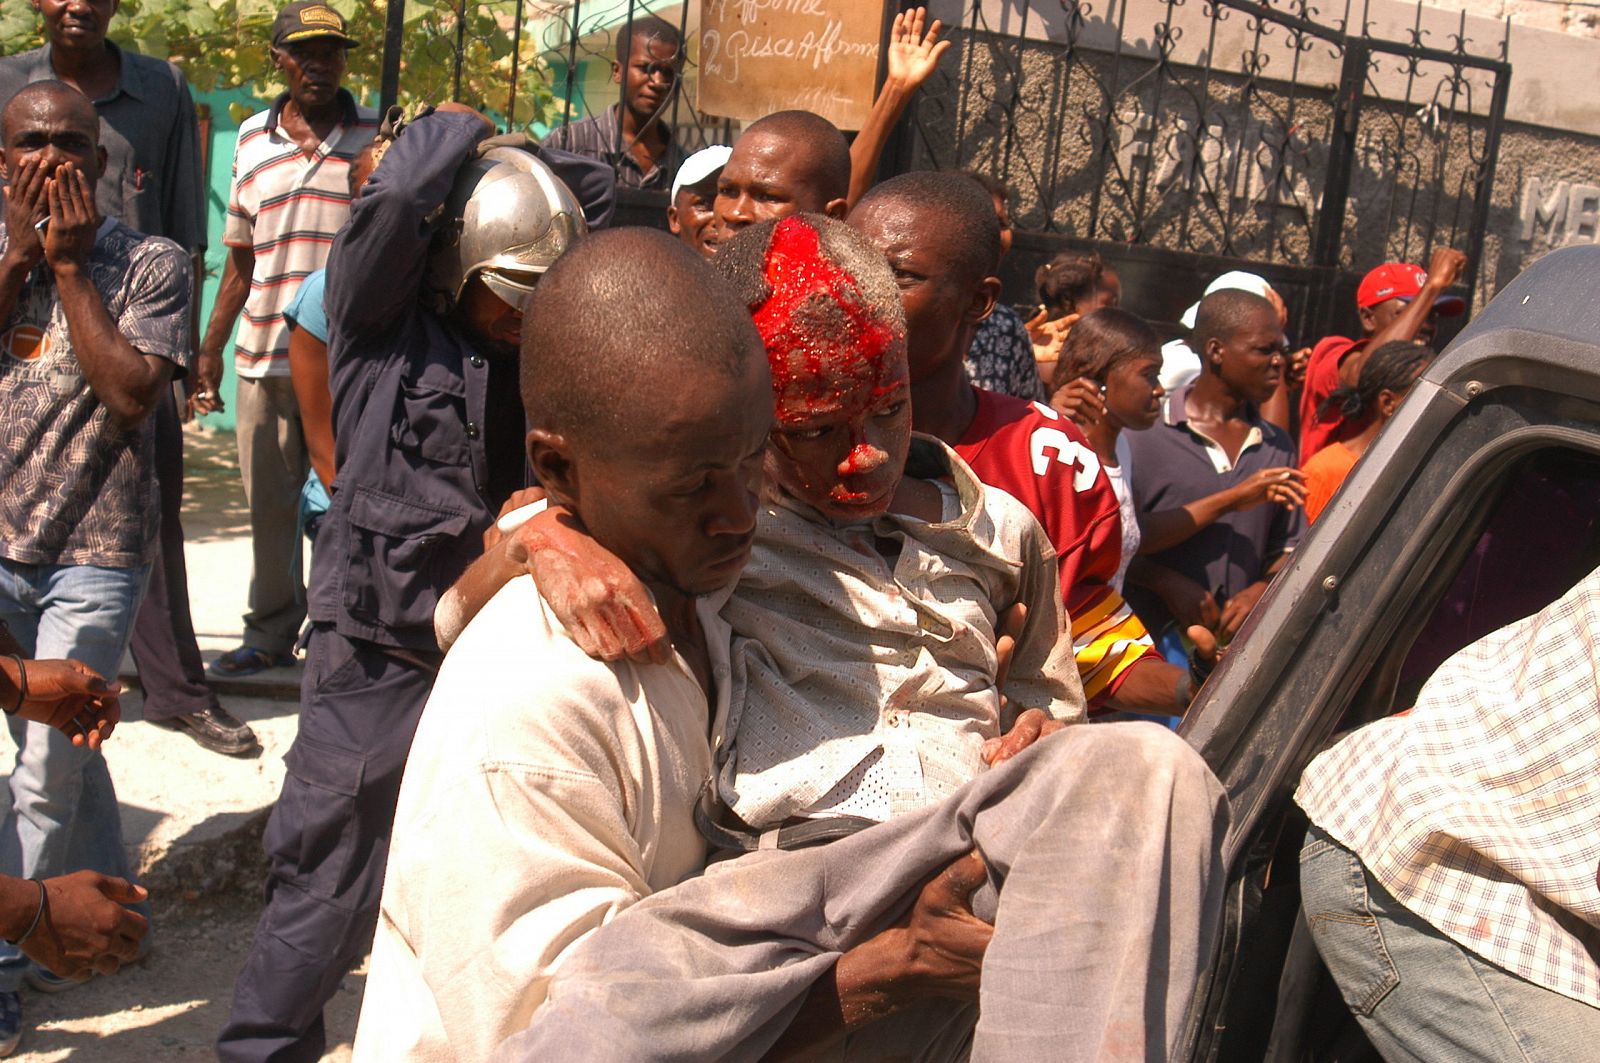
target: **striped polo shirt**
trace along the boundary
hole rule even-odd
[[[288,331],[283,314],[304,276],[324,267],[334,235],[349,217],[349,164],[376,133],[377,112],[357,105],[349,92],[340,90],[345,113],[340,125],[310,154],[281,132],[278,116],[290,97],[284,92],[269,109],[252,116],[240,126],[233,164],[233,179],[223,244],[254,249],[255,261],[251,285],[235,339],[235,368],[241,378],[289,376]]]

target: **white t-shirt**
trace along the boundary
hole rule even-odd
[[[1103,466],[1119,505],[1122,528],[1122,551],[1118,569],[1112,583],[1118,594],[1122,593],[1126,573],[1133,558],[1138,554],[1141,538],[1131,484],[1131,448],[1125,432],[1119,433],[1115,446],[1116,466],[1107,464]]]

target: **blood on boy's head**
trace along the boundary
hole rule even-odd
[[[761,339],[735,292],[693,250],[665,233],[644,228],[619,228],[592,234],[561,256],[543,276],[528,305],[522,340],[521,386],[529,427],[528,451],[534,470],[553,497],[571,506],[596,540],[623,559],[646,582],[696,595],[729,584],[741,569],[751,544],[765,443],[771,428],[770,379]]]
[[[893,276],[881,254],[848,226],[821,215],[795,215],[749,228],[724,247],[714,261],[751,312],[766,349],[773,384],[775,429],[768,470],[779,487],[833,519],[864,520],[886,511],[900,477],[909,443],[909,383],[904,318]]]

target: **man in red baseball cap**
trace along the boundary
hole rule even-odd
[[[1463,298],[1444,293],[1457,282],[1466,264],[1466,256],[1453,248],[1443,247],[1433,250],[1427,272],[1411,263],[1387,262],[1366,273],[1357,290],[1357,306],[1362,328],[1362,338],[1326,337],[1316,345],[1310,357],[1300,401],[1300,430],[1299,459],[1302,464],[1324,446],[1360,433],[1365,424],[1344,420],[1335,410],[1321,411],[1322,406],[1338,387],[1355,385],[1368,353],[1387,342],[1399,340],[1432,343],[1438,316],[1456,317],[1467,309]]]

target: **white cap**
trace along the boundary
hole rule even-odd
[[[1204,295],[1209,295],[1222,290],[1244,290],[1267,299],[1267,293],[1272,290],[1270,284],[1262,277],[1256,274],[1244,271],[1230,271],[1219,276],[1211,282],[1205,290]],[[1194,329],[1199,303],[1197,302],[1187,309],[1180,320],[1187,329]]]
[[[683,188],[697,185],[718,173],[726,164],[732,152],[732,147],[721,145],[714,145],[694,153],[685,159],[680,166],[671,188],[669,201],[675,201],[678,194]]]

